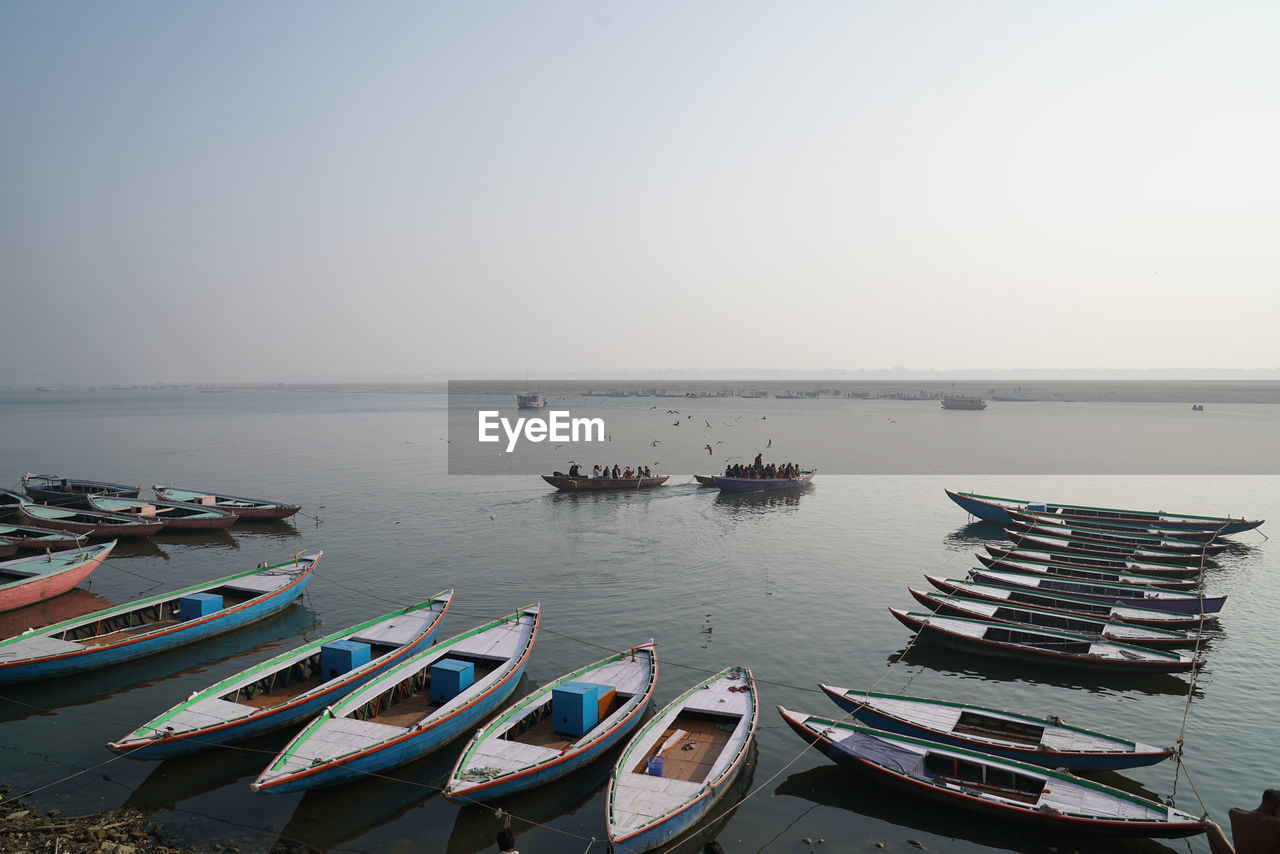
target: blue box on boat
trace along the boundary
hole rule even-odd
[[[347,640],[337,640],[321,646],[321,678],[326,681],[368,663],[371,659],[371,649],[370,644]]]
[[[444,658],[431,665],[429,670],[431,699],[433,703],[442,704],[453,698],[474,683],[474,664],[449,658]]]
[[[553,730],[557,733],[580,738],[597,725],[599,721],[600,700],[611,690],[611,686],[583,682],[571,681],[563,684],[552,691]]]
[[[647,772],[649,776],[663,777],[665,758],[660,755],[656,755],[649,758],[647,762]]]
[[[223,607],[223,598],[220,594],[206,593],[195,593],[184,596],[179,599],[179,619],[183,622],[211,615]]]

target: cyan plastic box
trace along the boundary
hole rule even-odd
[[[371,661],[371,648],[369,644],[347,640],[338,640],[321,646],[321,670],[322,678],[327,681],[350,671]]]
[[[454,698],[474,683],[474,663],[444,657],[429,668],[431,698],[433,703],[442,704]]]
[[[553,690],[552,700],[553,728],[555,732],[577,738],[584,735],[599,723],[601,699],[610,692],[611,686],[574,681],[568,682]]]
[[[208,593],[195,593],[179,598],[179,619],[184,622],[208,616],[223,608],[223,598],[220,594]]]

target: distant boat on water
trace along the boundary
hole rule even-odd
[[[979,398],[959,396],[948,396],[942,398],[941,404],[943,409],[954,410],[982,410],[988,407],[986,401]]]
[[[517,404],[519,409],[539,409],[546,407],[546,402],[543,396],[539,393],[517,394]]]
[[[42,392],[55,392],[58,390],[54,387],[38,387],[35,391]]]

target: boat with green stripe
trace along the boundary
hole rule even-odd
[[[196,693],[124,737],[107,745],[111,750],[134,759],[163,759],[239,741],[311,718],[323,708],[350,693],[402,659],[430,646],[453,597],[453,590],[446,590],[420,603],[317,639],[242,671]]]
[[[1032,512],[1050,516],[1058,521],[1085,524],[1102,524],[1121,527],[1157,527],[1171,530],[1214,531],[1220,534],[1231,534],[1253,529],[1263,524],[1263,520],[1249,520],[1241,518],[1169,513],[1162,511],[1133,510],[1032,501],[945,490],[948,496],[973,516],[983,520],[1007,524],[1013,520],[1008,511]]]

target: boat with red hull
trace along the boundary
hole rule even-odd
[[[0,611],[7,611],[33,604],[66,592],[90,575],[110,554],[116,543],[112,541],[76,553],[64,552],[21,558],[0,563]]]
[[[573,477],[553,475],[542,475],[543,479],[558,490],[567,491],[629,490],[655,488],[664,485],[670,476],[658,476],[642,478],[605,478]]]
[[[25,504],[20,507],[21,514],[36,525],[93,538],[141,537],[153,535],[163,529],[164,523],[157,521],[153,522],[125,515],[45,505]]]
[[[136,498],[140,492],[140,486],[61,477],[57,475],[27,474],[23,475],[21,480],[24,491],[37,502],[61,506],[88,507],[86,500],[89,495],[98,495],[131,498]]]
[[[181,489],[162,485],[153,485],[152,490],[158,498],[168,501],[227,511],[244,520],[267,520],[289,518],[300,511],[300,505],[270,500],[237,496],[221,493]]]

